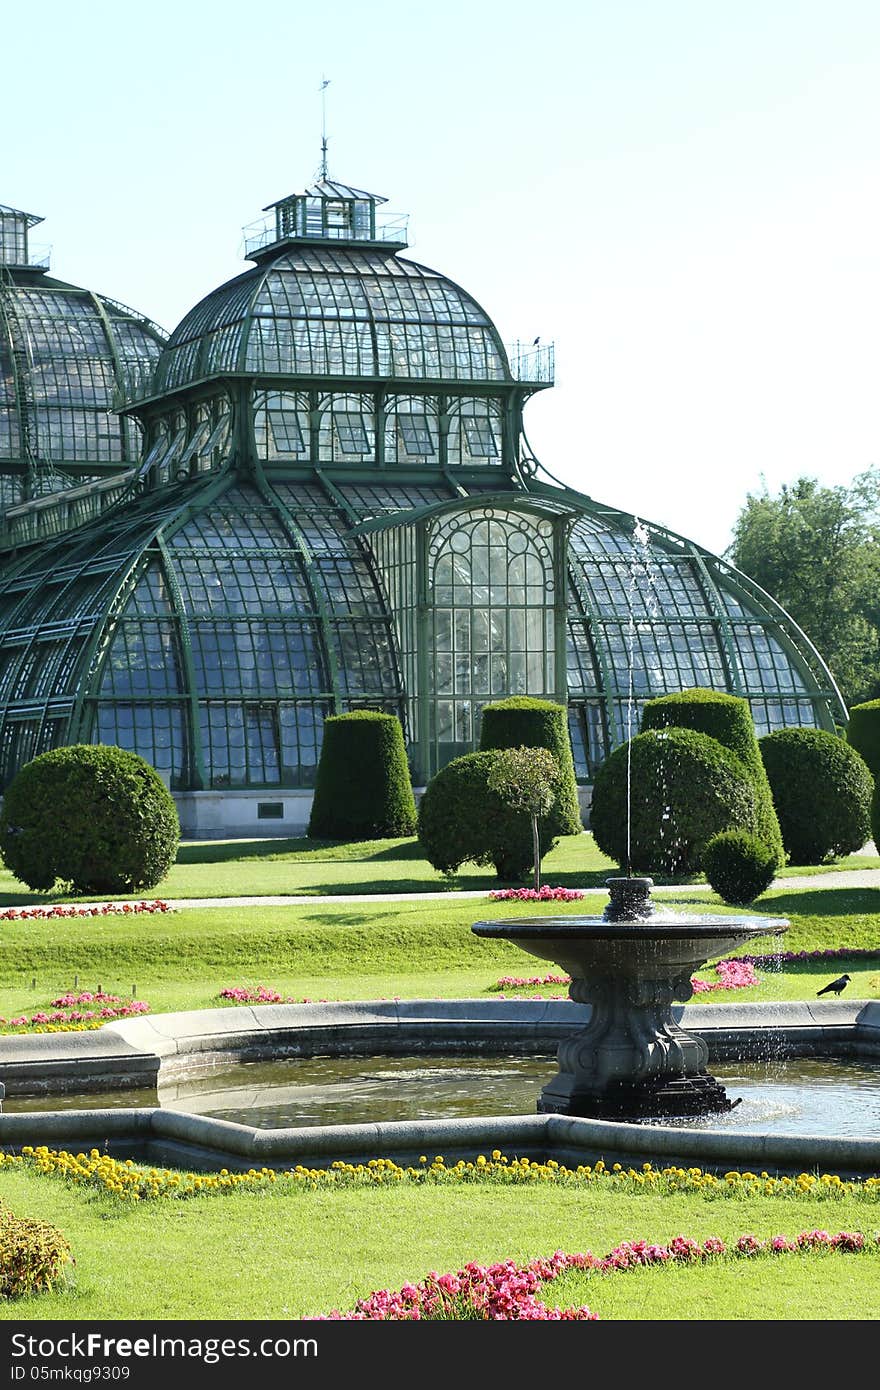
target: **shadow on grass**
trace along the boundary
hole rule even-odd
[[[12,890],[0,893],[0,908],[41,906],[48,907],[60,902],[68,902],[73,903],[77,900],[62,893],[40,893],[28,890],[23,885],[20,890]]]
[[[490,871],[484,875],[476,874],[447,879],[439,875],[420,879],[405,879],[396,875],[383,880],[370,879],[359,881],[317,883],[298,888],[296,892],[329,898],[349,894],[384,896],[400,893],[428,893],[440,896],[458,892],[485,892],[532,887],[532,878],[520,880],[502,880]],[[605,891],[605,881],[609,875],[607,871],[592,871],[588,873],[562,873],[545,876],[543,882],[556,886],[579,889],[585,892]]]
[[[755,911],[772,915],[826,916],[877,915],[880,911],[880,888],[818,888],[804,889],[797,892],[784,893],[760,900],[754,906]]]
[[[227,842],[214,842],[210,841],[181,844],[177,856],[177,864],[202,864],[267,859],[277,860],[301,856],[313,862],[320,862],[325,850],[328,861],[349,863],[360,862],[424,861],[424,853],[418,841],[381,842],[382,847],[374,849],[369,842],[313,839],[305,837],[262,840],[238,840]]]
[[[321,843],[304,838],[268,840],[238,840],[226,843],[209,841],[183,844],[179,847],[176,862],[180,864],[197,864],[231,862],[241,859],[251,859],[294,854],[319,848]]]

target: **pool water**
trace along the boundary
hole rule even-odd
[[[553,1074],[554,1064],[550,1057],[495,1056],[439,1056],[424,1055],[294,1059],[240,1064],[148,1090],[34,1097],[7,1097],[4,1112],[156,1106],[224,1119],[263,1129],[418,1119],[437,1119],[535,1113],[540,1090]],[[800,1136],[880,1136],[880,1063],[811,1058],[782,1061],[714,1064],[711,1070],[738,1104],[729,1114],[656,1121],[693,1127]]]

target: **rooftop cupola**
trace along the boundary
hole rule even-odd
[[[244,228],[246,257],[259,263],[271,258],[288,245],[330,241],[337,245],[379,247],[392,253],[407,247],[407,215],[390,216],[377,210],[388,200],[384,197],[351,187],[321,176],[312,186],[267,206],[263,211],[274,215]]]
[[[41,247],[36,254],[31,253],[28,243],[28,234],[30,229],[45,219],[5,205],[0,205],[0,266],[13,268],[48,269],[48,254],[45,247]]]

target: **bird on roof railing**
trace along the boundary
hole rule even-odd
[[[817,997],[826,994],[833,993],[838,997],[852,978],[848,974],[844,974],[828,984],[817,992]]]

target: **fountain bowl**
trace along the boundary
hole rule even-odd
[[[570,997],[591,1008],[588,1024],[561,1043],[558,1054],[559,1071],[542,1090],[538,1112],[605,1118],[682,1115],[729,1110],[734,1103],[707,1069],[708,1049],[704,1041],[683,1029],[672,1017],[672,1002],[686,1002],[693,996],[692,974],[711,959],[730,953],[753,938],[785,933],[790,923],[784,918],[709,914],[691,915],[655,909],[650,897],[651,879],[609,879],[610,902],[602,916],[570,916],[480,921],[471,926],[478,938],[509,940],[530,954],[563,967],[571,975]]]

